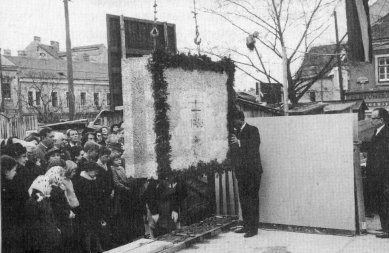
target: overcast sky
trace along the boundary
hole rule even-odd
[[[62,0],[0,0],[0,48],[5,49],[12,49],[12,55],[16,55],[18,50],[23,50],[32,40],[34,36],[40,36],[42,43],[49,44],[51,40],[60,42],[60,51],[65,51],[65,33],[64,6]],[[106,30],[106,14],[122,15],[130,17],[153,20],[153,8],[154,0],[73,0],[69,3],[70,21],[70,26],[72,46],[81,46],[91,44],[107,43]],[[157,0],[157,14],[158,20],[176,24],[178,49],[182,51],[187,48],[196,48],[193,42],[195,30],[193,15],[193,0]],[[239,31],[215,16],[200,12],[198,18],[202,48],[221,46],[241,47],[244,52],[246,36]],[[254,81],[244,77],[238,72],[236,76],[236,87],[240,89],[247,89],[255,85]],[[344,34],[346,27],[344,15],[344,0],[340,0],[336,7],[339,17],[340,34]],[[333,24],[317,43],[321,44],[332,43],[335,41]],[[264,59],[272,69],[272,73],[280,73],[281,67],[279,60],[264,55]],[[210,8],[215,5],[215,0],[196,0],[196,4],[199,9]],[[327,21],[333,23],[333,18],[329,16]]]

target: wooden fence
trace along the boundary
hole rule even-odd
[[[2,114],[0,114],[0,138],[4,139],[12,136],[16,136],[21,139],[24,139],[26,136],[26,131],[37,130],[38,130],[38,123],[37,116],[35,115],[29,115],[12,117],[8,117]]]

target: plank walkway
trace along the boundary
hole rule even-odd
[[[194,232],[193,228],[200,227],[202,226],[202,222],[185,227],[178,231],[174,231],[171,233],[160,237],[155,240],[151,239],[141,239],[133,242],[105,252],[108,253],[173,253],[185,248],[189,247],[191,245],[213,237],[224,231],[226,231],[237,223],[237,219],[227,218],[220,218],[220,222],[216,226],[201,228],[198,233]]]

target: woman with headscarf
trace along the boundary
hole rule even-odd
[[[58,228],[61,230],[64,252],[70,252],[70,245],[72,233],[72,220],[75,216],[71,209],[68,199],[66,196],[66,185],[70,185],[65,178],[65,174],[66,170],[60,166],[55,166],[48,169],[46,175],[49,179],[52,186],[51,197],[51,201],[53,210],[57,223]],[[66,162],[60,159],[60,163],[62,161],[66,168]]]
[[[28,191],[30,197],[27,201],[25,206],[26,214],[26,244],[25,242],[26,252],[43,252],[47,253],[54,252],[61,252],[61,234],[60,230],[57,226],[54,213],[51,205],[50,198],[52,188],[49,177],[45,176],[38,176],[31,185]]]

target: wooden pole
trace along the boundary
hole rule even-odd
[[[282,45],[282,51],[283,69],[283,85],[284,103],[284,115],[287,116],[289,115],[288,100],[288,88],[287,69],[287,57],[285,45]]]
[[[341,56],[340,58],[341,49],[338,34],[337,16],[336,11],[333,12],[334,16],[335,26],[336,44],[337,61],[338,73],[339,78],[338,81],[339,81],[340,95],[341,101],[344,102],[345,100],[345,98],[343,86],[343,81],[341,63]]]
[[[75,98],[73,80],[73,74],[72,57],[71,44],[70,35],[69,20],[68,5],[68,1],[70,0],[64,0],[65,19],[66,33],[66,42],[67,64],[67,77],[68,81],[69,101],[69,120],[73,120],[75,115]]]
[[[125,36],[125,26],[124,17],[122,14],[120,17],[120,29],[121,45],[121,51],[122,59],[125,59],[126,57],[126,53]]]
[[[2,51],[0,47],[0,100],[1,98],[0,107],[0,111],[4,111],[3,95],[2,92],[3,79],[2,70],[2,56],[1,51]]]

